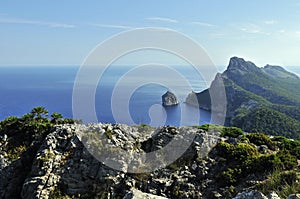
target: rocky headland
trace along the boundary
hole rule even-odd
[[[242,58],[236,57],[232,57],[229,62],[227,69],[222,73],[216,75],[209,88],[199,93],[191,92],[186,99],[187,104],[211,111],[223,112],[221,107],[226,107],[225,114],[225,126],[236,126],[248,132],[254,131],[259,132],[263,132],[270,135],[283,135],[295,139],[300,139],[300,78],[296,75],[290,72],[286,71],[283,67],[267,65],[263,67],[259,67],[250,61],[246,61]],[[218,94],[222,94],[225,89],[225,94],[223,98],[218,98]],[[223,106],[218,107],[220,104]]]

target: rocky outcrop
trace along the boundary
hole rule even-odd
[[[199,179],[204,179],[208,172],[207,164],[211,161],[198,163],[195,158],[201,159],[207,156],[212,147],[220,140],[219,134],[208,134],[203,130],[192,127],[161,127],[156,129],[146,126],[133,127],[119,124],[115,125],[107,124],[92,124],[90,125],[64,125],[55,127],[39,146],[32,163],[30,172],[24,175],[24,181],[20,191],[22,198],[40,198],[38,199],[56,198],[63,195],[67,195],[71,197],[76,197],[80,196],[88,198],[121,197],[130,197],[137,198],[147,196],[157,198],[183,196],[194,198],[200,198],[205,181],[199,181]],[[190,165],[182,166],[184,165],[174,163],[172,167],[166,167],[159,170],[154,170],[148,173],[127,173],[125,170],[130,168],[131,164],[135,161],[137,168],[142,160],[138,160],[136,154],[147,154],[160,149],[169,144],[174,140],[186,139],[183,134],[193,134],[194,138],[191,142],[191,147],[184,153],[185,161],[192,161]],[[109,160],[115,160],[114,164],[118,164],[123,169],[117,170],[108,166],[110,162],[95,158],[92,148],[87,148],[86,136],[80,133],[85,132],[88,136],[96,135],[107,141],[107,148],[113,147],[120,148],[126,152],[124,156]],[[18,161],[3,164],[0,173],[2,179],[0,190],[1,198],[10,198],[8,192],[6,185],[21,177],[12,175],[13,171],[13,165],[23,160],[19,159]],[[168,166],[157,156],[150,156],[160,161],[159,164]],[[153,163],[157,160],[151,159]],[[86,132],[91,132],[94,134],[89,134]]]
[[[163,95],[162,96],[162,102],[163,106],[174,106],[179,104],[178,100],[174,93],[173,93],[169,91],[168,91]]]
[[[300,194],[292,194],[290,195],[289,195],[288,199],[300,199]]]
[[[145,193],[135,189],[132,190],[125,195],[123,199],[168,199],[165,197],[163,197],[147,193]]]
[[[51,198],[153,198],[161,199],[166,198],[233,198],[234,195],[228,195],[230,187],[221,187],[216,179],[222,167],[221,159],[213,149],[221,140],[231,142],[230,138],[221,138],[218,129],[213,129],[208,132],[196,127],[172,127],[168,126],[155,128],[143,125],[139,126],[131,126],[120,124],[83,124],[61,125],[55,126],[44,139],[36,138],[32,145],[36,150],[31,149],[17,160],[6,160],[1,164],[0,175],[0,198],[46,199]],[[249,182],[256,181],[251,176],[240,185],[235,187],[235,193],[250,188],[255,184]],[[254,198],[259,195],[264,199],[264,195],[256,191],[239,193],[235,198]],[[177,152],[182,152],[173,162],[165,162],[172,156]],[[276,194],[272,193],[265,198],[277,199]],[[1,146],[7,142],[7,138],[2,135]],[[166,153],[159,150],[170,147],[174,147]],[[179,151],[187,142],[189,146]],[[158,169],[153,167],[159,165]]]
[[[280,199],[280,198],[275,192],[271,192],[268,196],[266,196],[262,193],[258,191],[246,191],[244,192],[243,192],[239,194],[235,197],[232,199]]]

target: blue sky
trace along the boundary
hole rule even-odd
[[[45,1],[35,1],[31,0],[21,1],[12,0],[8,1],[0,0],[0,65],[80,65],[88,54],[96,45],[115,34],[134,28],[149,27],[161,27],[173,29],[187,35],[203,46],[216,65],[227,65],[230,56],[240,56],[252,61],[261,67],[267,63],[288,66],[300,66],[300,0],[254,0],[250,1],[242,0],[214,0],[206,1],[196,0],[186,1],[160,0],[144,1],[140,0],[122,1],[104,1],[99,0],[81,1],[77,0]]]

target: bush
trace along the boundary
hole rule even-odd
[[[238,161],[243,160],[245,160],[254,156],[257,156],[258,154],[258,150],[249,144],[243,143],[239,143],[236,145],[230,144],[222,141],[218,143],[216,147],[217,150],[219,155],[227,159],[227,161],[238,160]]]
[[[219,125],[209,124],[205,124],[197,127],[199,128],[197,129],[201,129],[205,131],[213,131],[222,132],[222,130],[224,127]]]
[[[283,165],[279,157],[275,154],[270,154],[272,155],[263,155],[258,157],[254,159],[253,164],[253,171],[257,173],[271,172],[272,173],[275,169],[282,170],[283,166]]]
[[[291,140],[286,138],[286,137],[281,136],[277,136],[272,139],[281,150],[285,150],[284,149],[289,151],[291,155],[292,155],[300,159],[300,141]]]
[[[219,177],[219,182],[222,184],[227,186],[232,185],[237,183],[239,178],[241,177],[239,176],[243,173],[241,169],[237,168],[228,168],[227,170],[222,172]]]
[[[231,137],[236,138],[242,135],[244,135],[244,131],[243,133],[242,129],[235,127],[224,127],[221,131],[221,136],[224,137]]]
[[[270,137],[262,133],[249,133],[251,134],[247,134],[246,136],[249,140],[252,143],[258,146],[265,145],[269,147],[267,148],[274,150],[275,148],[275,144],[271,139]]]
[[[294,155],[290,155],[292,154],[287,150],[282,150],[277,153],[278,158],[281,160],[281,161],[283,165],[283,169],[287,170],[291,170],[296,168],[298,164],[297,159]]]

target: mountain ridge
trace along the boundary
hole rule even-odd
[[[300,137],[300,84],[300,80],[298,76],[290,72],[286,71],[283,67],[268,65],[259,69],[253,62],[246,61],[242,58],[232,57],[226,70],[222,73],[216,75],[209,88],[199,93],[192,93],[187,97],[186,102],[191,105],[197,106],[208,110],[212,110],[210,99],[210,94],[219,92],[215,85],[222,83],[224,84],[226,94],[227,106],[225,125],[230,126],[236,126],[241,128],[246,131],[259,131],[275,135],[283,134],[291,138],[299,139]],[[274,124],[274,126],[284,126],[288,123],[292,123],[291,127],[284,130],[284,132],[281,132],[282,128],[276,129],[266,129],[263,125],[255,126],[250,126],[245,122],[253,115],[261,115],[257,113],[260,112],[267,114],[265,117],[271,117]],[[265,111],[266,108],[270,111]]]

